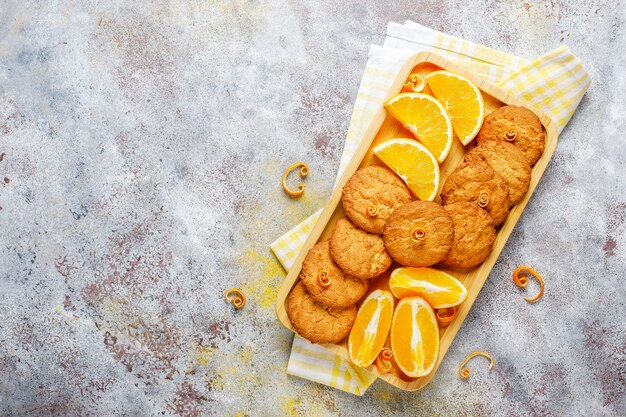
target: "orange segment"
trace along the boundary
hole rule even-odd
[[[382,290],[376,290],[369,295],[364,301],[359,309],[353,326],[349,335],[348,344],[349,355],[352,362],[362,367],[366,367],[372,364],[379,354],[383,347],[388,335],[392,317],[394,305],[394,299],[390,292]]]
[[[391,274],[389,284],[391,291],[399,299],[410,297],[421,296],[429,303],[432,308],[439,309],[447,308],[456,306],[462,303],[467,297],[467,290],[462,283],[452,276],[442,271],[431,268],[400,267],[394,270]]]
[[[440,175],[439,166],[435,158],[432,154],[425,146],[414,140],[410,139],[391,139],[377,146],[373,150],[374,154],[380,159],[401,178],[407,185],[413,194],[423,201],[433,201],[437,193],[439,186]]]
[[[437,100],[430,96],[422,93],[402,93],[385,102],[385,107],[393,117],[399,121],[409,130],[415,135],[417,139],[427,147],[435,157],[439,163],[443,162],[447,156],[451,147],[453,136],[453,131],[451,122],[443,106]]]
[[[432,371],[437,360],[439,349],[439,337],[437,321],[433,310],[427,302],[421,297],[403,298],[398,304],[395,310],[391,327],[391,345],[396,363],[403,373],[410,377],[415,378],[427,375]]]
[[[482,125],[484,117],[484,103],[482,95],[477,86],[467,78],[460,75],[446,71],[435,71],[428,74],[426,77],[427,82],[433,94],[436,98],[444,107],[451,121],[455,133],[462,143],[466,145],[474,139]]]

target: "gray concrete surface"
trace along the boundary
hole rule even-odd
[[[440,0],[370,2],[214,1],[112,2],[6,0],[0,3],[0,220],[0,416],[99,415],[300,415],[613,416],[626,414],[626,273],[625,98],[625,8],[623,2],[562,0],[546,2]],[[404,393],[379,381],[361,398],[284,374],[292,335],[280,326],[272,310],[276,289],[284,275],[267,244],[323,204],[330,193],[369,44],[382,42],[387,22],[406,19],[530,58],[566,43],[584,62],[594,82],[563,134],[553,160],[433,383],[418,393]],[[537,305],[527,305],[509,275],[519,264],[533,264],[546,278],[546,296]],[[285,197],[278,183],[284,167],[297,160],[306,160],[311,168],[305,196],[297,202]],[[489,374],[478,360],[470,381],[458,380],[455,369],[465,355],[476,348],[491,351],[498,365]],[[237,313],[222,300],[222,292],[230,286],[244,287],[250,303]]]

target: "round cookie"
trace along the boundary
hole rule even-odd
[[[531,168],[522,152],[513,145],[507,142],[501,141],[485,141],[467,153],[465,157],[465,161],[470,163],[478,161],[483,161],[490,165],[506,182],[509,187],[509,191],[510,205],[513,206],[523,199],[529,188],[531,176]]]
[[[294,329],[303,337],[314,343],[337,343],[344,339],[349,333],[355,320],[357,312],[356,306],[353,306],[341,309],[335,309],[318,305],[306,290],[303,283],[299,282],[292,290],[287,299],[287,313]]]
[[[425,201],[415,201],[401,206],[394,211],[388,219],[384,230],[383,239],[388,252],[395,261],[405,266],[422,267],[430,266],[444,259],[451,247],[453,238],[453,223],[447,212],[437,203]]]
[[[453,171],[448,177],[442,188],[441,197],[444,205],[450,204],[462,201],[471,202],[475,202],[482,208],[487,211],[494,221],[495,226],[500,225],[506,218],[508,214],[510,205],[508,185],[500,175],[484,162],[477,161],[472,163],[464,162]]]
[[[452,268],[465,270],[475,267],[483,262],[490,254],[496,237],[496,233],[493,223],[493,219],[475,203],[471,202],[458,202],[444,206],[444,208],[452,219],[454,227],[454,237],[451,249],[441,264]]]
[[[487,115],[477,136],[477,143],[480,144],[486,141],[492,140],[505,141],[509,142],[518,148],[525,156],[531,168],[541,156],[544,150],[545,142],[545,137],[540,120],[532,111],[524,107],[509,105],[499,108]]]
[[[344,308],[356,304],[363,296],[366,292],[369,286],[368,282],[348,275],[345,275],[332,259],[330,253],[330,245],[329,241],[323,241],[318,243],[310,249],[303,261],[300,278],[306,289],[315,302],[325,307]],[[327,287],[321,285],[319,279],[320,273],[324,271],[330,283]]]
[[[390,170],[380,166],[370,165],[355,172],[345,185],[342,191],[342,204],[347,215],[354,224],[368,232],[382,234],[386,220],[395,208],[410,201],[412,197],[404,182]]]
[[[378,235],[366,232],[356,227],[347,217],[342,217],[336,223],[330,241],[330,253],[333,259],[346,274],[351,275],[364,280],[376,277],[384,272],[388,269],[392,262],[391,258],[387,252],[382,238]]]

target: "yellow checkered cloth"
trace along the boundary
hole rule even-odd
[[[572,116],[590,84],[590,78],[579,60],[564,46],[531,61],[436,31],[407,20],[406,24],[389,23],[387,35],[383,46],[371,45],[367,63],[355,103],[337,177],[340,177],[358,145],[358,141],[367,125],[383,101],[398,72],[410,56],[417,52],[432,51],[453,61],[458,65],[526,100],[551,117],[561,131]],[[360,396],[376,380],[375,376],[318,345],[313,344],[295,334],[287,373],[337,388]],[[320,210],[272,243],[271,248],[285,269],[289,270],[320,214]]]

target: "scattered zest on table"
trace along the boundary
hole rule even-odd
[[[305,187],[303,184],[299,184],[296,190],[292,190],[287,186],[286,181],[287,177],[291,171],[299,168],[299,172],[301,177],[305,177],[309,174],[309,169],[306,163],[302,162],[296,162],[288,167],[285,171],[282,178],[282,186],[286,193],[291,197],[297,198],[301,196],[304,192]]]
[[[225,299],[230,303],[237,309],[240,309],[244,307],[246,303],[246,298],[242,290],[237,288],[229,288],[224,294]]]
[[[476,356],[484,356],[490,360],[489,370],[491,371],[494,365],[494,360],[492,356],[488,352],[480,351],[477,351],[470,353],[460,365],[458,370],[459,376],[463,379],[468,379],[471,374],[471,370],[465,366],[470,360]]]
[[[449,308],[436,309],[436,317],[438,321],[441,326],[446,326],[450,324],[454,319],[457,315],[458,307],[447,307]]]
[[[423,76],[417,73],[411,73],[407,79],[407,82],[403,85],[402,92],[413,92],[417,93],[422,92],[425,87],[426,82]]]
[[[377,368],[379,372],[384,373],[389,373],[392,368],[391,360],[393,357],[393,351],[389,348],[383,348],[377,358],[375,363]]]
[[[528,283],[528,276],[533,276],[539,281],[541,286],[540,291],[537,296],[533,297],[535,298],[527,297],[523,298],[530,303],[537,301],[543,296],[544,292],[544,282],[541,276],[533,269],[527,266],[519,266],[513,273],[513,280],[516,285],[521,288],[525,288]]]
[[[331,280],[329,276],[327,271],[323,270],[320,270],[318,274],[318,283],[323,287],[327,287],[331,285]]]

